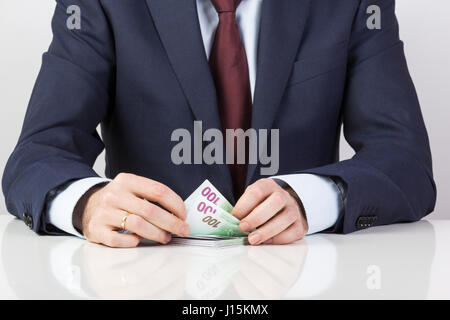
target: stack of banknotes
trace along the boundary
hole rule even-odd
[[[190,233],[188,237],[181,237],[173,236],[171,243],[173,244],[206,246],[211,247],[223,247],[247,243],[247,233],[240,230],[239,225],[240,220],[235,217],[231,214],[233,207],[225,197],[214,187],[210,181],[206,180],[185,200],[187,215],[186,221],[190,227]]]

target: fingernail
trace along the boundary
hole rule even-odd
[[[172,238],[170,234],[168,234],[167,233],[165,242],[166,244],[170,242]]]
[[[270,240],[268,240],[263,243],[268,245],[273,243],[273,239],[268,239]]]
[[[183,228],[181,230],[181,234],[182,236],[186,236],[189,235],[190,231],[188,226],[183,226]]]
[[[260,235],[258,234],[254,234],[250,235],[248,239],[250,243],[255,245],[258,244],[259,244],[260,240]]]
[[[250,226],[248,222],[244,221],[240,222],[240,229],[245,232],[250,230]]]

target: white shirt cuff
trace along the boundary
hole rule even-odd
[[[311,174],[292,174],[290,175],[274,176],[273,178],[280,179],[289,185],[298,195],[304,207],[309,229],[307,234],[313,234],[327,229],[335,225],[339,215],[339,213],[343,205],[342,201],[340,197],[339,190],[333,180],[327,177]]]
[[[94,177],[77,180],[70,184],[66,189],[61,192],[51,201],[48,212],[49,222],[54,226],[70,234],[83,238],[85,237],[75,229],[72,222],[72,218],[75,206],[79,200],[89,189],[98,184],[111,181],[110,179]]]

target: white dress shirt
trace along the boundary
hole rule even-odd
[[[319,232],[332,227],[336,222],[343,204],[340,198],[338,188],[332,180],[326,177],[309,174],[293,174],[273,177],[284,181],[296,192],[303,204],[308,222],[309,229],[308,234]],[[252,97],[254,96],[257,70],[256,66],[262,2],[264,0],[242,0],[236,12],[236,17],[240,32],[247,56]],[[79,199],[93,186],[111,180],[102,178],[86,178],[73,182],[50,203],[48,214],[50,223],[60,229],[76,236],[83,237],[73,226],[72,221],[73,210]],[[208,57],[214,40],[215,33],[219,20],[217,12],[210,0],[197,0],[198,17],[205,50]]]

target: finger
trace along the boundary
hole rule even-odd
[[[275,191],[277,192],[272,193],[269,197],[260,204],[249,214],[240,223],[240,229],[245,232],[247,232],[260,226],[265,223],[279,212],[284,208],[287,202],[286,196],[281,192]]]
[[[119,183],[126,187],[137,196],[158,203],[184,221],[186,218],[186,210],[185,205],[181,197],[168,187],[166,185],[150,179],[131,174],[120,174],[117,178]]]
[[[146,220],[140,216],[136,214],[129,214],[129,212],[117,209],[110,211],[102,216],[104,223],[119,230],[122,226],[122,219],[128,214],[127,218],[125,221],[125,230],[136,234],[146,239],[153,240],[163,244],[167,243],[172,239],[169,233],[159,228]]]
[[[190,232],[189,227],[185,222],[169,212],[146,200],[139,198],[129,193],[121,195],[120,201],[117,205],[120,209],[137,215],[156,226],[166,231],[182,236],[187,236]]]
[[[121,234],[116,231],[106,227],[104,227],[100,232],[100,242],[105,245],[114,248],[134,248],[140,243],[141,239],[138,235],[132,234]]]
[[[291,243],[301,239],[305,236],[306,232],[306,231],[300,219],[299,219],[295,222],[284,231],[277,235],[272,238],[271,244],[279,245]]]
[[[257,245],[264,242],[285,230],[299,218],[299,213],[292,207],[286,207],[283,211],[274,217],[265,224],[255,231],[249,235],[248,240],[252,245]]]
[[[245,217],[258,205],[263,201],[272,193],[280,187],[271,179],[261,179],[256,182],[248,187],[238,201],[232,211],[232,215],[239,219],[243,219]]]
[[[162,244],[167,244],[171,239],[171,235],[167,232],[150,223],[138,215],[130,214],[126,221],[125,228],[127,231],[132,232],[146,239],[152,240],[158,242]]]

